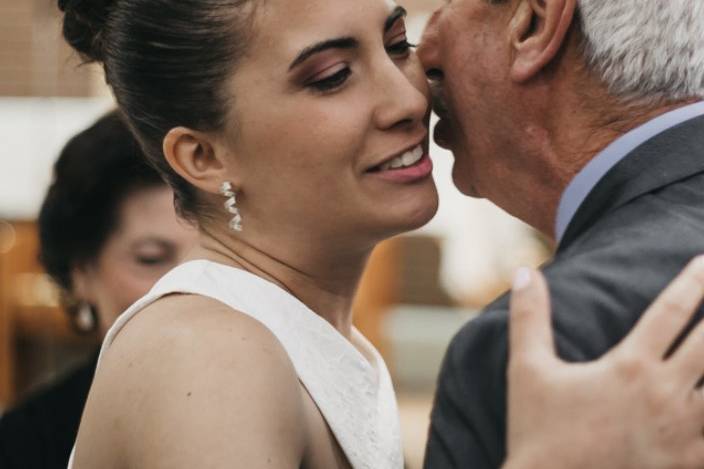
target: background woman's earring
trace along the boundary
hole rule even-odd
[[[227,198],[224,204],[225,209],[234,216],[229,223],[230,230],[240,232],[243,230],[242,225],[242,217],[236,205],[236,195],[230,182],[223,182],[220,189],[220,193]]]
[[[85,334],[94,332],[97,328],[98,324],[98,317],[95,308],[90,304],[86,302],[82,302],[78,307],[73,318],[73,324],[76,330],[80,333]]]

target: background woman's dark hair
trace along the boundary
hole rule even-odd
[[[172,170],[163,157],[162,142],[168,131],[175,127],[182,126],[201,131],[217,131],[223,129],[229,101],[224,85],[246,47],[253,9],[252,0],[58,0],[58,6],[64,13],[64,38],[87,60],[103,63],[107,82],[112,88],[118,103],[151,163],[174,189],[177,209],[182,216],[197,220],[207,213],[207,207],[200,199],[195,189]]]
[[[126,197],[135,191],[165,184],[157,172],[149,166],[138,144],[116,111],[103,117],[89,128],[72,138],[63,149],[54,166],[53,181],[44,200],[39,216],[40,260],[49,274],[67,294],[72,290],[71,272],[74,267],[87,265],[97,259],[108,237],[118,227],[120,206]]]

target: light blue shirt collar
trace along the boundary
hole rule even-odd
[[[704,115],[704,100],[663,114],[628,132],[614,141],[588,163],[572,180],[562,194],[558,207],[555,225],[555,239],[559,243],[571,221],[582,203],[606,173],[625,157],[639,146],[657,135],[685,121]]]

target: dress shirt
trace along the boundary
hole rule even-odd
[[[625,157],[639,146],[657,135],[681,123],[704,114],[704,100],[679,108],[656,117],[619,137],[598,154],[582,169],[577,174],[563,192],[558,207],[555,225],[555,239],[559,243],[569,224],[582,203],[602,178],[612,168]]]

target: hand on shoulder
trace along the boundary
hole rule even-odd
[[[504,469],[560,468],[662,469],[667,468],[701,468],[704,463],[704,393],[696,386],[704,372],[701,358],[704,354],[704,322],[697,325],[676,350],[669,355],[670,347],[680,335],[704,297],[704,256],[692,262],[653,303],[630,334],[616,347],[600,359],[589,363],[567,364],[555,355],[550,316],[549,296],[544,278],[537,272],[523,272],[523,279],[518,279],[511,300],[508,411],[508,459]]]

